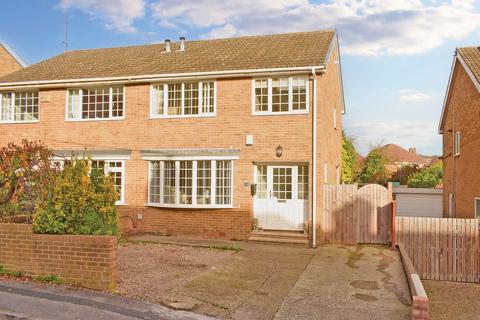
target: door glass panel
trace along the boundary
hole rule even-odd
[[[266,199],[267,197],[267,166],[265,165],[258,165],[256,168],[257,172],[256,179],[257,177],[256,185],[257,183],[257,187],[256,198],[259,199]]]
[[[273,192],[273,196],[279,200],[288,200],[292,199],[292,168],[273,168],[273,172],[272,176],[273,180],[272,182]]]

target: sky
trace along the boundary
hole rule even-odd
[[[191,39],[222,38],[246,35],[318,30],[335,28],[339,35],[346,107],[344,126],[346,134],[354,139],[357,149],[365,155],[372,146],[388,143],[396,143],[406,148],[415,146],[421,154],[441,154],[441,137],[438,133],[438,125],[455,48],[465,46],[480,45],[480,0],[357,0],[316,1],[302,0],[194,0],[2,0],[2,18],[0,22],[0,37],[30,65],[65,51],[65,25],[68,20],[68,50],[159,43],[168,38],[174,40],[181,36]]]

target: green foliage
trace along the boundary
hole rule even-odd
[[[440,184],[442,180],[443,176],[443,167],[441,163],[437,164],[437,165],[429,167],[425,167],[414,173],[409,176],[407,183],[408,187],[413,188],[433,188]]]
[[[393,174],[389,180],[389,181],[396,182],[400,182],[401,185],[406,185],[409,177],[414,173],[419,171],[420,169],[418,165],[412,165],[414,164],[410,165],[406,165],[402,166],[395,172]]]
[[[359,169],[358,166],[358,155],[356,151],[353,143],[351,139],[349,138],[343,133],[342,144],[342,182],[348,184],[354,183],[357,178]]]
[[[373,148],[369,153],[365,159],[363,168],[360,175],[360,181],[363,183],[372,183],[385,184],[387,177],[387,172],[385,166],[387,160],[382,154],[379,148]]]
[[[0,149],[0,222],[12,222],[17,214],[27,216],[26,221],[31,221],[31,216],[35,210],[35,203],[47,197],[52,188],[58,168],[51,163],[52,151],[39,142],[33,141],[23,140],[21,146],[10,142],[7,146]]]
[[[213,245],[211,245],[207,248],[212,249],[224,251],[232,251],[239,252],[243,250],[243,249],[238,247],[225,245],[221,246]]]
[[[37,204],[37,212],[34,218],[33,225],[34,232],[38,233],[61,234],[114,235],[118,233],[118,215],[115,203],[118,197],[112,178],[104,175],[103,171],[91,168],[90,159],[80,159],[73,157],[70,161],[66,163],[63,170],[58,174],[50,197],[44,201]]]
[[[2,276],[17,277],[15,278],[21,277],[25,275],[25,273],[21,271],[17,271],[6,269],[4,266],[0,265],[0,276]]]
[[[47,275],[38,275],[33,277],[34,280],[40,282],[50,284],[54,284],[58,285],[62,283],[61,279],[54,275],[49,274]]]

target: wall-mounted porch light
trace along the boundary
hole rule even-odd
[[[283,147],[279,145],[278,147],[277,145],[276,151],[276,155],[277,157],[281,157],[283,153]]]

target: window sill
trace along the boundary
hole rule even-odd
[[[169,119],[188,118],[203,118],[216,117],[216,113],[212,114],[208,114],[196,115],[176,115],[158,116],[154,116],[150,115],[149,120],[164,119]]]
[[[30,120],[26,121],[0,121],[0,125],[3,124],[25,124],[38,123],[41,121],[37,120]]]
[[[100,121],[116,121],[125,120],[125,117],[121,117],[116,118],[98,118],[80,119],[65,119],[66,122],[83,122]]]
[[[302,115],[309,114],[309,110],[304,110],[304,111],[286,112],[254,112],[250,115],[255,116],[268,116],[283,115],[281,116],[290,115]]]
[[[232,209],[235,207],[232,205],[184,205],[166,204],[162,204],[148,203],[144,205],[150,207],[166,208],[187,209]]]
[[[129,205],[125,202],[116,202],[115,205],[118,206],[126,206]]]

